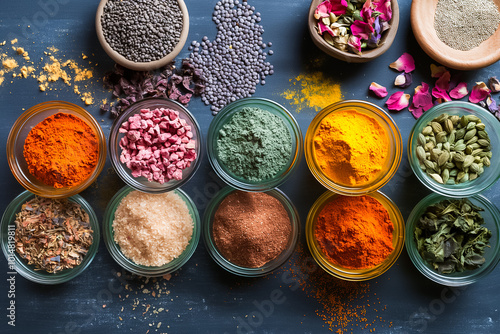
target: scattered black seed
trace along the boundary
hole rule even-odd
[[[110,104],[101,106],[101,111],[104,112],[110,111],[113,116],[117,116],[133,103],[147,97],[165,97],[175,100],[184,105],[188,104],[192,96],[201,95],[205,87],[201,71],[197,69],[186,59],[183,59],[181,69],[176,69],[174,61],[157,71],[135,71],[128,69],[116,64],[114,71],[108,73],[104,76],[103,80],[105,87],[112,90],[113,97],[119,99],[112,107]]]
[[[104,7],[101,22],[104,36],[110,47],[130,61],[139,62],[147,62],[161,59],[171,52],[179,42],[183,24],[182,13],[177,0],[109,0]]]
[[[200,43],[192,41],[190,59],[196,69],[202,69],[206,84],[205,90],[202,94],[202,101],[207,105],[211,105],[211,110],[214,115],[225,105],[238,99],[250,96],[255,93],[255,89],[258,84],[265,84],[265,71],[270,75],[274,74],[273,65],[266,61],[267,54],[262,50],[267,47],[261,35],[265,32],[263,27],[257,23],[261,21],[260,12],[255,12],[255,7],[248,5],[247,0],[241,3],[237,0],[221,0],[216,3],[212,17],[217,27],[217,34],[214,40],[210,41],[205,35]]]

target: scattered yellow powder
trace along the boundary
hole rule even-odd
[[[94,100],[90,92],[85,92],[83,93],[81,98],[85,105],[89,105],[93,104]]]
[[[12,40],[11,39],[11,44],[16,44],[18,41],[18,39],[16,38]]]
[[[8,58],[2,61],[2,63],[3,67],[7,70],[11,70],[19,66],[16,60],[12,58]]]
[[[4,46],[6,43],[6,41],[2,41],[4,42],[0,43],[0,46]]]
[[[298,113],[299,112],[305,109],[312,109],[318,111],[335,102],[337,102],[343,99],[340,84],[327,77],[321,72],[317,72],[301,74],[291,80],[292,88],[282,93],[282,97],[289,101]]]

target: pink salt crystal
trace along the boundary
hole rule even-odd
[[[188,143],[190,139],[188,138],[190,137],[184,136],[183,138],[182,136],[181,143],[184,144]]]
[[[186,133],[186,137],[190,139],[193,138],[194,135],[193,134],[191,131],[189,131]]]
[[[173,174],[173,176],[172,174],[173,179],[177,180],[181,180],[182,178],[182,171],[181,169],[177,169]]]
[[[139,131],[130,131],[127,133],[127,137],[130,141],[135,142],[139,140],[141,136],[141,135]]]
[[[180,127],[182,128],[177,129],[177,134],[178,136],[182,136],[186,131],[184,127]]]

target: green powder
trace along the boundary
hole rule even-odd
[[[259,108],[246,107],[239,111],[221,128],[217,142],[217,148],[220,160],[229,170],[237,176],[252,182],[260,182],[273,177],[281,171],[286,165],[291,156],[292,148],[292,140],[291,135],[283,120],[270,112]]]

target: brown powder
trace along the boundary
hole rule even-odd
[[[133,191],[123,198],[116,210],[113,223],[114,235],[114,241],[118,243],[123,254],[137,264],[148,266],[161,266],[170,262],[181,254],[189,244],[192,236],[194,223],[186,203],[175,191],[161,194],[150,194],[137,191]]]
[[[291,223],[287,212],[279,200],[270,195],[263,193],[255,193],[236,191],[226,197],[221,203],[214,216],[213,233],[215,244],[223,256],[229,261],[240,266],[251,268],[261,267],[277,257],[286,249],[291,233]]]

